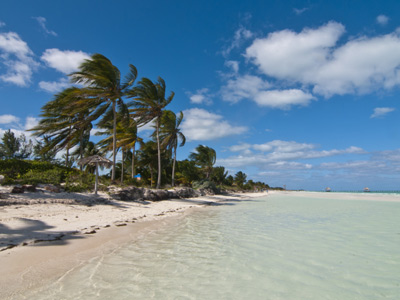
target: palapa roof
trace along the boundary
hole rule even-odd
[[[98,155],[93,155],[79,160],[78,163],[78,165],[88,165],[86,164],[94,165],[97,163],[102,166],[109,167],[111,167],[113,162],[108,159]]]

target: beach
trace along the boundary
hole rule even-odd
[[[95,255],[112,251],[120,245],[145,235],[145,233],[166,226],[170,222],[175,222],[195,209],[210,205],[216,205],[226,202],[264,196],[268,193],[247,193],[207,196],[188,199],[179,199],[160,201],[121,201],[113,199],[106,193],[99,193],[98,197],[88,193],[53,193],[45,191],[37,192],[27,192],[20,194],[10,194],[10,187],[1,187],[0,193],[8,197],[0,201],[8,201],[14,204],[0,206],[0,299],[14,299],[23,291],[43,284],[56,278],[72,268],[83,263]]]

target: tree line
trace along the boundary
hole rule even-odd
[[[135,183],[136,174],[140,173],[144,183],[159,188],[167,182],[173,187],[177,184],[190,185],[197,181],[211,181],[219,185],[237,186],[241,188],[266,188],[267,184],[246,179],[246,174],[239,172],[231,177],[223,166],[215,167],[216,153],[214,149],[203,145],[198,146],[187,160],[177,161],[177,148],[185,145],[186,139],[180,128],[184,115],[182,111],[177,114],[166,108],[174,98],[174,91],[167,94],[165,81],[160,77],[155,81],[143,77],[136,83],[138,75],[136,67],[130,64],[128,73],[122,78],[119,69],[107,58],[100,54],[94,54],[80,65],[78,71],[68,75],[71,82],[76,85],[55,94],[53,98],[42,107],[39,124],[30,129],[34,136],[41,139],[34,144],[23,135],[16,137],[10,129],[4,133],[0,146],[0,159],[31,159],[58,162],[72,168],[77,160],[94,155],[106,156],[111,153],[112,165],[110,177],[113,182],[119,177],[121,182],[130,178],[130,182]],[[150,123],[155,130],[148,141],[138,136],[138,129]],[[104,137],[95,145],[90,139],[96,121],[96,135]],[[116,162],[117,152],[121,152],[121,160]],[[62,151],[62,162],[55,156]]]

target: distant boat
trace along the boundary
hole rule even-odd
[[[331,192],[331,188],[329,187],[328,187],[324,190],[327,192]]]
[[[365,187],[363,191],[366,192],[370,192],[370,189],[367,187]]]

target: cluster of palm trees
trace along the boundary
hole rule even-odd
[[[70,79],[76,86],[70,87],[55,95],[53,100],[43,106],[40,120],[37,126],[31,129],[35,136],[42,137],[46,144],[42,147],[43,152],[56,149],[56,151],[65,150],[65,165],[70,165],[71,149],[75,149],[74,155],[78,155],[81,159],[86,155],[111,153],[112,161],[111,181],[116,179],[116,153],[121,150],[123,162],[125,153],[131,152],[131,176],[135,177],[135,145],[144,141],[137,135],[139,127],[152,123],[155,130],[153,136],[156,142],[158,162],[157,188],[161,187],[162,162],[161,157],[162,152],[166,150],[173,154],[172,185],[174,185],[174,177],[177,147],[185,145],[185,138],[179,127],[183,119],[182,111],[177,116],[171,111],[164,109],[173,99],[174,93],[166,94],[166,83],[160,76],[155,82],[147,78],[142,78],[136,85],[137,71],[135,66],[129,64],[129,73],[122,79],[119,69],[107,58],[100,54],[95,54],[81,64],[78,71],[68,75]],[[99,135],[107,136],[95,146],[89,139],[95,120]]]
[[[130,162],[130,172],[132,179],[136,177],[135,162],[138,161],[142,172],[149,173],[151,186],[157,173],[156,188],[160,188],[165,171],[171,167],[171,186],[175,186],[176,180],[181,184],[189,184],[201,180],[212,181],[217,184],[232,186],[235,182],[237,186],[243,187],[246,180],[245,174],[240,173],[230,177],[224,167],[214,167],[216,160],[216,153],[214,149],[200,144],[189,156],[189,160],[177,161],[177,148],[185,144],[186,139],[180,128],[184,116],[182,112],[176,114],[166,108],[174,98],[174,91],[167,95],[165,81],[160,77],[154,82],[146,77],[135,83],[139,74],[135,66],[129,64],[129,71],[123,79],[119,70],[108,58],[100,54],[94,54],[80,65],[78,71],[68,75],[73,86],[67,88],[55,95],[53,99],[42,107],[41,119],[36,127],[30,129],[34,135],[43,139],[35,145],[35,157],[52,158],[57,152],[64,151],[65,165],[71,167],[74,160],[96,155],[106,156],[111,153],[112,163],[111,180],[115,182],[117,169],[116,157],[119,150],[122,156],[120,168],[122,183],[124,179],[126,161]],[[138,128],[150,123],[153,127],[152,140],[145,142],[138,135]],[[89,140],[94,128],[96,134],[105,137],[96,144]],[[264,186],[252,182],[251,186]],[[137,143],[141,148],[136,151]]]

